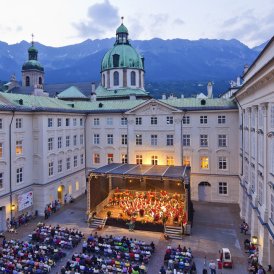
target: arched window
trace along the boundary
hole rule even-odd
[[[30,77],[28,76],[26,76],[26,86],[30,86]]]
[[[114,86],[119,86],[119,74],[116,70],[113,75],[113,78]]]
[[[39,77],[39,85],[42,85],[42,77]]]
[[[133,71],[131,73],[131,85],[134,86],[136,85],[136,73],[137,72]]]
[[[102,84],[104,88],[105,86],[105,74],[103,74],[102,79]]]

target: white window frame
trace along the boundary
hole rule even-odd
[[[0,143],[0,159],[4,158],[3,157],[3,143]]]
[[[151,158],[151,164],[154,165],[158,165],[158,156],[156,155],[152,155]]]
[[[63,166],[62,159],[59,159],[58,162],[58,173],[61,173],[63,168]]]
[[[108,126],[112,126],[113,124],[113,118],[111,117],[107,117],[106,119],[106,123]]]
[[[83,145],[84,143],[84,138],[83,134],[80,134],[80,145]]]
[[[151,125],[157,125],[158,124],[158,120],[156,116],[152,116],[151,119]]]
[[[225,134],[218,134],[218,147],[227,147],[227,135]]]
[[[70,145],[70,136],[68,136],[70,135],[66,136],[66,147],[69,147]]]
[[[4,187],[4,173],[2,172],[0,172],[0,189],[1,191]]]
[[[16,153],[17,157],[18,155],[22,155],[23,153],[23,140],[16,140]],[[20,151],[22,152],[18,153],[17,149],[18,149],[21,148]]]
[[[114,139],[113,134],[107,134],[107,144],[109,145],[113,145],[114,141]]]
[[[169,146],[173,146],[174,144],[174,135],[172,134],[167,134],[166,137],[166,145]]]
[[[208,134],[200,134],[200,147],[208,147],[209,146],[208,141]]]
[[[136,145],[142,145],[142,134],[136,134],[135,139],[136,143],[135,141]]]
[[[16,118],[16,127],[17,129],[22,128],[23,121],[22,118]]]
[[[227,182],[219,182],[218,185],[218,194],[222,196],[228,196],[228,186]]]
[[[83,165],[84,163],[84,154],[81,154],[80,157],[80,164]]]
[[[173,116],[167,116],[166,119],[166,123],[169,124],[173,124],[174,120],[173,122]]]
[[[143,163],[143,159],[141,154],[137,154],[135,158],[136,158],[136,164],[138,165],[142,165]]]
[[[48,151],[49,151],[53,150],[53,146],[54,138],[53,137],[49,137],[48,140]]]
[[[93,160],[94,164],[100,164],[100,154],[98,153],[94,153],[93,156]]]
[[[96,117],[97,118],[93,118],[93,125],[95,126],[99,126],[100,124],[100,118]]]
[[[185,124],[190,124],[190,116],[184,116],[182,120],[182,123]]]
[[[158,144],[158,135],[156,134],[152,134],[151,137],[151,146],[157,146]]]
[[[77,119],[75,118],[73,118],[73,126],[77,126]]]
[[[208,122],[208,116],[206,115],[201,115],[200,118],[200,124],[207,124]]]
[[[73,138],[73,145],[76,146],[77,146],[77,135],[74,135]]]
[[[48,174],[49,178],[51,176],[53,176],[54,168],[54,162],[53,161],[49,161],[48,164]]]
[[[123,164],[127,164],[128,162],[127,154],[121,154],[121,163]]]
[[[210,165],[209,160],[209,156],[203,155],[205,156],[200,156],[200,169],[205,170],[209,170]],[[206,159],[207,157],[207,167],[203,167],[202,164],[204,162],[203,159]]]
[[[127,118],[126,117],[122,117],[121,120],[121,125],[123,126],[127,125]]]
[[[70,118],[66,118],[65,121],[66,128],[67,127],[71,126],[70,125]]]
[[[93,144],[100,144],[100,134],[97,134],[97,133],[93,135]]]
[[[72,158],[68,157],[66,159],[66,169],[69,170],[71,169],[71,159]]]
[[[218,159],[218,169],[221,170],[228,170],[228,164],[227,157],[225,156],[219,156]]]
[[[48,118],[48,126],[49,128],[53,127],[53,118]]]
[[[61,127],[62,125],[62,118],[57,118],[57,127]]]
[[[20,167],[16,169],[16,180],[17,184],[24,182],[23,181],[23,167]]]
[[[77,167],[78,165],[78,156],[76,155],[75,154],[73,159],[74,165],[74,167]]]
[[[57,145],[58,149],[61,149],[62,147],[62,136],[59,136],[57,139]]]
[[[123,145],[127,145],[128,144],[127,139],[127,134],[122,134],[121,137],[121,144]]]
[[[136,117],[135,120],[135,124],[138,125],[142,125],[142,117]]]
[[[226,116],[224,115],[219,115],[218,118],[218,124],[225,124],[226,122]]]
[[[167,166],[174,166],[175,160],[174,162],[174,157],[172,156],[166,156],[166,162]]]
[[[191,145],[191,141],[190,134],[183,134],[182,138],[183,136],[183,146],[188,147],[192,146]]]

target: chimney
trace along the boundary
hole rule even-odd
[[[244,69],[244,74],[248,71],[249,67],[249,65],[247,64],[245,64]]]
[[[237,87],[239,87],[241,85],[240,78],[238,75],[237,80]]]
[[[92,94],[95,93],[96,87],[95,83],[93,82],[92,81],[91,88],[91,92]]]
[[[213,90],[212,83],[210,82],[208,82],[207,89],[207,97],[209,98],[213,98]]]
[[[162,100],[166,100],[166,94],[162,94]]]

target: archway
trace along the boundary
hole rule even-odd
[[[59,202],[63,204],[64,202],[64,189],[65,189],[64,185],[60,185],[57,190],[57,198]]]
[[[198,186],[198,197],[200,201],[211,201],[211,184],[208,182],[200,182]]]
[[[0,232],[2,232],[6,230],[6,211],[4,206],[2,207],[0,207]]]

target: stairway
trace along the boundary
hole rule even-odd
[[[182,227],[178,226],[165,226],[164,231],[164,232],[169,238],[174,239],[182,240],[182,237],[183,231]]]
[[[91,220],[90,225],[89,227],[91,228],[98,229],[98,227],[102,227],[100,228],[103,229],[106,223],[107,218],[103,218],[93,217]]]

